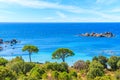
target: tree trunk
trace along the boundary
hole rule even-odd
[[[65,62],[65,58],[62,58],[62,61]]]
[[[31,63],[31,53],[29,53],[29,59]]]

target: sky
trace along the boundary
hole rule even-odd
[[[120,22],[120,0],[0,0],[0,22]]]

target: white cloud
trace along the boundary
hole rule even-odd
[[[63,5],[56,3],[48,2],[44,1],[40,0],[42,1],[38,0],[0,0],[0,2],[2,2],[12,4],[10,3],[15,4],[17,4],[23,6],[31,7],[33,8],[37,8],[46,9],[44,8],[52,9],[50,8],[54,9],[57,9],[64,10],[72,12],[78,12],[78,8],[74,6],[68,5]],[[79,12],[82,12],[82,9],[81,11],[79,7]]]
[[[46,17],[42,19],[46,20],[53,20],[55,18],[51,17]]]
[[[109,11],[112,12],[119,13],[120,12],[120,8],[116,8]]]
[[[67,16],[63,13],[59,11],[57,11],[56,14],[61,18],[67,18]]]
[[[90,18],[86,18],[82,19],[84,18],[81,19],[79,15],[78,18],[69,19],[70,18],[63,13],[59,11],[55,13],[57,14],[57,15],[62,18],[66,18],[67,17],[68,19],[61,19],[61,21],[68,21],[69,23],[69,20],[74,21],[78,21],[76,20],[80,21],[84,20],[82,21],[96,21],[94,22],[99,21],[120,21],[120,16],[117,16],[113,14],[114,15],[107,14],[109,13],[104,13],[96,10],[88,9],[84,9],[76,6],[68,5],[64,5],[57,3],[49,2],[41,0],[0,0],[1,3],[5,3],[13,5],[16,4],[20,6],[28,7],[32,8],[45,9],[53,9],[65,11],[81,15],[81,13],[85,14],[84,13],[90,16],[92,13],[92,15],[96,15],[99,17],[94,16],[96,17]],[[108,0],[110,1],[106,0],[96,0],[97,5],[98,4],[100,3],[100,4],[104,3],[107,4],[105,3],[109,4],[107,3],[111,4],[116,1],[118,0]],[[44,18],[44,20],[52,20],[56,21],[54,17],[48,17]],[[120,11],[120,10],[116,9],[116,10],[113,11],[116,12]],[[7,12],[8,11],[3,11],[4,12],[9,13],[9,11]],[[0,10],[1,13],[2,11],[2,10]]]
[[[114,3],[118,1],[116,0],[96,0],[96,3],[99,4],[104,4],[109,5]]]

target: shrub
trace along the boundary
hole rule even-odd
[[[103,76],[104,74],[105,73],[98,68],[91,68],[87,74],[87,77],[91,79],[93,79],[98,76]]]
[[[104,76],[102,77],[97,77],[93,80],[114,80],[109,76]]]
[[[66,71],[64,72],[68,72],[68,64],[64,62],[63,62],[61,63],[60,64],[60,71],[62,72]],[[59,70],[58,69],[58,71],[59,71]]]
[[[120,59],[117,63],[117,66],[120,70]]]
[[[1,65],[5,66],[8,62],[9,61],[3,58],[0,58],[0,67]]]
[[[98,61],[95,60],[90,64],[89,71],[87,74],[87,78],[90,79],[88,78],[93,79],[98,76],[103,76],[104,74],[103,68],[104,69],[102,64]]]
[[[22,74],[18,76],[17,79],[18,80],[29,80],[26,78],[28,77]]]
[[[31,63],[20,61],[16,62],[12,62],[12,64],[9,64],[7,65],[9,69],[10,69],[18,74],[25,74],[31,70],[35,65],[34,63]]]
[[[15,75],[12,71],[5,67],[0,66],[0,80],[16,80],[16,76]]]
[[[90,68],[97,68],[101,70],[105,69],[104,68],[102,64],[98,61],[95,61],[91,62],[91,63],[89,67]]]
[[[82,70],[87,68],[87,65],[84,61],[80,60],[76,62],[75,62],[73,66],[73,68],[77,69],[78,70]]]
[[[56,62],[54,63],[47,62],[45,65],[46,70],[58,71],[63,72],[64,71],[68,72],[68,67],[67,63],[62,62],[61,64],[60,62],[60,64]]]
[[[20,60],[20,62],[25,60],[21,59],[23,58],[18,56],[17,57],[13,59],[10,61],[11,63],[14,62],[19,62]]]
[[[58,80],[59,73],[57,71],[53,71],[51,75],[52,76],[52,80]]]
[[[31,70],[28,74],[28,79],[32,79],[35,80],[33,79],[37,80],[42,79],[42,75],[45,73],[44,69],[40,68],[39,66],[35,66],[35,67],[31,69]]]
[[[111,56],[108,61],[108,63],[112,70],[116,70],[117,68],[117,63],[119,59],[117,56]]]
[[[93,62],[95,60],[100,62],[104,67],[105,68],[107,68],[107,63],[108,59],[107,58],[103,56],[100,56],[96,57],[96,55],[93,59]]]
[[[71,79],[68,73],[66,72],[62,72],[61,74],[60,72],[59,79],[60,80],[71,80]]]
[[[87,69],[89,67],[90,63],[90,61],[88,60],[86,61]]]
[[[76,72],[74,71],[70,71],[69,73],[71,80],[77,80],[77,76],[78,76]]]
[[[118,80],[120,80],[120,70],[118,71],[116,71],[115,75],[115,79]]]
[[[44,80],[48,80],[48,76],[47,73],[45,73],[42,75],[42,79]]]

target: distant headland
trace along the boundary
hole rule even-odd
[[[116,36],[111,32],[100,33],[96,33],[94,32],[90,33],[86,32],[87,33],[78,34],[78,36],[89,37],[105,37],[110,38]]]

